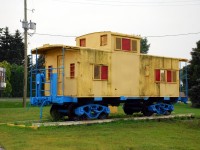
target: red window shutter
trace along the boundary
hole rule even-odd
[[[103,80],[107,80],[108,78],[108,66],[101,66],[101,79]]]
[[[155,81],[160,81],[160,71],[161,70],[157,69],[155,71]]]
[[[70,77],[72,80],[75,76],[75,64],[73,63],[71,64],[70,65]]]
[[[131,49],[131,40],[129,39],[122,38],[122,50],[130,51]]]
[[[168,70],[167,71],[167,82],[172,82],[172,71]]]
[[[86,45],[86,39],[80,39],[80,45],[81,47],[85,47]]]

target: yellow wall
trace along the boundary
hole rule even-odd
[[[175,97],[179,96],[179,72],[178,74],[179,68],[179,61],[178,59],[174,59],[162,57],[158,57],[145,55],[141,55],[140,58],[140,79],[139,77],[140,83],[140,96],[174,96]],[[175,70],[177,71],[176,76],[177,80],[176,83],[171,83],[163,82],[165,83],[155,82],[155,69],[171,70]]]
[[[95,64],[100,65],[109,65],[110,63],[110,53],[101,51],[89,50],[80,50],[81,57],[79,65],[79,69],[78,86],[78,96],[108,96],[108,92],[109,92],[108,88],[109,78],[108,81],[93,80],[94,73],[93,75],[94,70],[94,66]],[[108,74],[110,74],[110,70],[109,69]]]
[[[110,32],[95,32],[97,33],[93,33],[82,36],[76,38],[76,46],[80,46],[80,39],[86,39],[86,47],[91,48],[98,49],[106,51],[111,51],[111,36]],[[101,35],[107,35],[107,45],[101,46],[100,43],[100,39]]]
[[[139,94],[139,55],[136,55],[132,53],[124,52],[117,52],[112,54],[112,63],[111,70],[112,68],[111,77],[111,81],[112,93],[110,93],[114,96],[138,96]]]
[[[65,73],[64,80],[64,84],[63,83],[63,79],[62,74],[63,70],[61,69],[55,69],[54,68],[53,73],[58,73],[58,71],[60,71],[60,75],[58,78],[58,82],[57,87],[58,85],[57,94],[59,95],[63,95],[62,90],[63,84],[64,86],[64,95],[73,96],[77,96],[77,88],[78,64],[79,59],[80,55],[79,51],[65,51],[64,64],[64,75]],[[48,51],[45,55],[45,68],[48,69],[48,66],[53,66],[51,67],[56,68],[58,67],[57,65],[59,56],[63,57],[62,56],[62,48],[56,48],[58,49],[53,49]],[[71,63],[75,63],[75,77],[74,79],[70,79],[70,65]],[[47,90],[51,89],[50,88],[49,84],[45,84],[45,89]],[[46,69],[46,79],[48,79],[48,72]],[[45,92],[45,95],[49,95],[49,92]],[[62,67],[62,64],[61,65]]]
[[[80,52],[78,51],[65,51],[65,61],[64,59],[65,63],[64,62],[65,66],[65,79],[64,84],[65,82],[64,87],[65,95],[72,96],[77,96],[78,91],[77,88],[77,84],[78,84],[77,82],[79,75],[80,56]],[[70,64],[73,63],[75,64],[75,78],[73,79],[70,78]]]

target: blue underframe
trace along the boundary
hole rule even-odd
[[[35,97],[31,97],[30,103],[31,101],[31,105],[35,105],[39,106],[43,104],[44,101],[48,102],[48,104],[57,104],[61,105],[65,103],[78,103],[78,97],[64,96],[58,96],[52,95],[54,96],[45,96]],[[122,103],[124,100],[124,102],[128,100],[142,100],[146,101],[151,97],[128,97],[123,96],[119,97],[119,99]],[[188,98],[186,97],[175,97],[176,101],[180,101],[186,103],[187,103]],[[97,102],[103,101],[104,97],[94,97],[90,99],[93,99],[95,101],[99,101]],[[160,100],[166,101],[170,101],[170,97],[160,97]],[[112,98],[111,96],[110,98]]]

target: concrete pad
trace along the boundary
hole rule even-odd
[[[38,123],[34,123],[31,125],[37,127],[46,126],[63,126],[78,125],[93,124],[102,123],[106,123],[122,120],[161,120],[173,118],[183,118],[187,117],[190,118],[194,117],[194,114],[177,114],[177,115],[161,116],[144,117],[139,117],[123,118],[106,119],[102,120],[95,120],[79,121],[74,121],[58,122],[52,122]]]

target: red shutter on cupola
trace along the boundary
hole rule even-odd
[[[130,51],[131,49],[131,40],[129,39],[122,38],[122,50]]]

